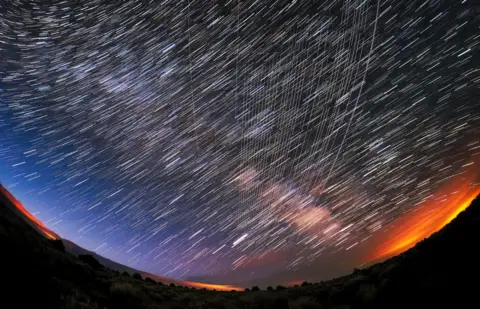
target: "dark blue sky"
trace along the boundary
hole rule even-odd
[[[206,278],[215,282],[250,282],[274,276],[277,281],[299,279],[320,280],[350,269],[362,262],[361,253],[368,249],[366,240],[424,201],[464,168],[472,165],[480,150],[480,90],[477,74],[480,64],[479,10],[470,1],[453,3],[438,1],[305,1],[294,2],[244,1],[221,4],[199,1],[180,1],[162,6],[156,1],[124,1],[120,4],[106,1],[61,2],[58,6],[46,4],[34,9],[25,1],[2,9],[0,20],[0,101],[0,179],[28,209],[60,235],[119,262],[148,271],[177,278]]]

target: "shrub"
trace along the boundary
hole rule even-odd
[[[253,303],[249,306],[245,306],[248,308],[259,308],[257,309],[264,308],[277,308],[275,304],[278,298],[276,293],[264,293],[258,292],[256,293],[251,293],[255,295],[253,295],[249,296],[253,299]]]
[[[128,283],[122,282],[114,282],[110,288],[110,307],[112,308],[127,309],[142,308],[146,298],[145,294],[140,290],[132,285]]]
[[[229,302],[226,298],[225,299],[221,293],[216,293],[205,299],[204,307],[203,305],[201,308],[215,309],[219,309],[232,308],[231,304],[229,304]]]
[[[140,276],[142,275],[138,273],[134,273],[132,276],[132,278],[139,280],[143,280],[142,276]]]
[[[169,286],[170,287],[175,287],[175,284],[174,283],[170,283]]]
[[[64,295],[60,295],[60,308],[65,309],[99,309],[100,307],[97,303],[92,301],[87,295],[81,293],[77,290],[73,290],[70,294]]]
[[[60,298],[61,303],[61,307],[65,309],[74,309],[81,308],[81,306],[77,299],[77,295],[73,294],[69,294],[71,295],[61,295]]]
[[[273,291],[273,287],[272,286],[268,286],[267,289],[267,291]]]
[[[281,285],[279,285],[275,288],[280,291],[280,290],[284,290],[287,288]]]
[[[249,288],[245,288],[245,292],[250,292],[250,289]]]
[[[146,282],[156,284],[156,281],[148,277],[146,277],[145,280]]]
[[[90,254],[86,254],[84,255],[79,255],[78,258],[83,262],[89,265],[93,268],[96,269],[101,269],[105,267],[96,259],[91,255]]]
[[[377,293],[377,289],[374,285],[370,284],[362,284],[357,291],[356,295],[357,299],[364,303],[369,303],[373,301],[374,300]]]
[[[257,286],[255,286],[251,288],[252,293],[254,291],[260,291],[260,288]]]
[[[313,298],[309,297],[302,297],[292,302],[290,308],[295,309],[316,309],[321,308],[320,304]]]
[[[122,276],[129,277],[130,277],[130,274],[128,272],[124,271],[122,274]]]
[[[305,281],[300,285],[303,287],[310,285],[312,284],[306,281]]]

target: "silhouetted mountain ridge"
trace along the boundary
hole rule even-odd
[[[132,274],[139,271],[125,265],[116,262],[102,256],[92,251],[90,251],[78,245],[71,241],[66,239],[62,239],[63,244],[64,242],[66,252],[67,252],[76,256],[83,255],[91,255],[103,265],[108,268],[122,272],[125,271]]]

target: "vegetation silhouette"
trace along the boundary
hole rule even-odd
[[[268,288],[265,292],[256,286],[243,292],[233,291],[222,292],[182,287],[174,284],[164,285],[138,273],[132,275],[105,267],[94,257],[88,254],[76,256],[66,252],[61,240],[48,240],[36,230],[0,198],[0,225],[1,259],[4,265],[3,278],[5,285],[3,289],[3,302],[21,308],[35,307],[62,308],[154,309],[159,308],[278,308],[283,309],[336,308],[411,308],[462,307],[478,299],[475,281],[480,275],[480,252],[476,248],[480,235],[480,198],[476,197],[470,206],[441,230],[400,255],[363,269],[354,269],[350,275],[319,283],[302,282],[301,286]]]

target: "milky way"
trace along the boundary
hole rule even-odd
[[[176,278],[223,274],[244,268],[253,260],[277,253],[282,257],[255,270],[257,276],[265,276],[280,269],[293,271],[307,267],[321,257],[354,248],[382,227],[431,196],[432,192],[470,163],[480,151],[480,53],[480,7],[471,1],[388,1],[384,0],[306,1],[56,1],[35,5],[35,1],[0,0],[0,160],[4,162],[2,181],[41,202],[36,208],[49,226],[74,239],[89,239],[90,249],[133,266]]]

